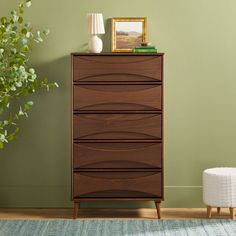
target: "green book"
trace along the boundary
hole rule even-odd
[[[157,53],[157,49],[153,49],[139,48],[134,48],[133,51],[135,53]]]
[[[137,46],[139,47],[135,47],[135,49],[156,49],[156,47],[154,46]]]

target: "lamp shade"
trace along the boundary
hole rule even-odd
[[[103,19],[103,15],[100,13],[89,13],[87,14],[88,24],[88,33],[93,35],[100,34],[105,34],[104,23]]]

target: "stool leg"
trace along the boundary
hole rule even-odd
[[[207,217],[210,218],[211,218],[212,207],[211,206],[207,206]]]
[[[229,207],[231,219],[235,220],[234,219],[234,208],[231,207],[230,209]]]
[[[221,208],[219,207],[217,207],[217,213],[220,214]]]

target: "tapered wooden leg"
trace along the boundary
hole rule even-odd
[[[231,207],[230,209],[229,207],[231,219],[235,220],[234,219],[234,208]]]
[[[160,204],[160,202],[155,202],[157,213],[158,219],[161,219]]]
[[[211,206],[207,206],[207,217],[210,218],[211,218],[212,207]]]
[[[217,207],[217,213],[220,214],[221,208],[219,207]]]
[[[75,220],[78,216],[78,212],[80,205],[80,203],[78,202],[74,202],[74,218]]]

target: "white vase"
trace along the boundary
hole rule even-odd
[[[103,49],[103,43],[101,39],[96,35],[93,35],[90,40],[88,46],[89,47],[89,51],[92,53],[101,53]]]

